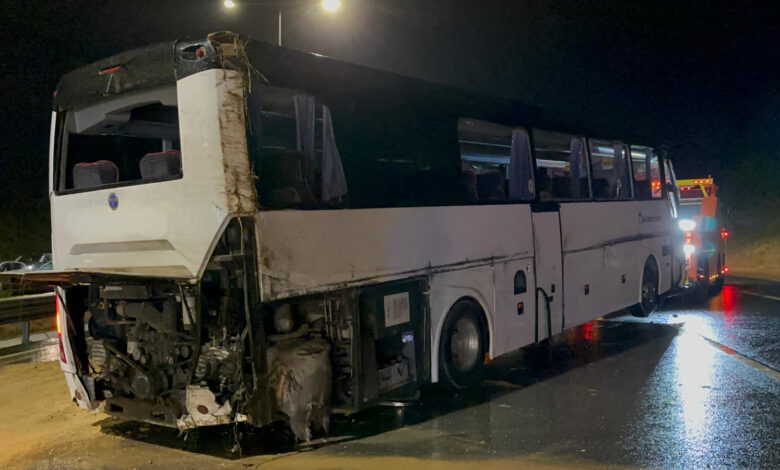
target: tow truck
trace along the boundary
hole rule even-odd
[[[678,218],[678,226],[684,235],[685,272],[682,286],[691,290],[701,299],[719,292],[723,285],[725,275],[729,270],[726,264],[726,242],[730,235],[729,230],[723,226],[722,208],[718,206],[717,187],[712,176],[704,178],[682,179],[677,181],[680,192],[680,202]]]

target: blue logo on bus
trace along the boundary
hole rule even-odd
[[[112,210],[116,210],[118,207],[118,198],[115,193],[111,193],[108,198],[108,203],[110,207]]]

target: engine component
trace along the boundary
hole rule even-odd
[[[284,334],[291,332],[294,326],[294,320],[291,307],[287,302],[275,309],[273,318],[274,320],[274,328],[277,333]]]
[[[106,348],[101,342],[92,340],[88,346],[88,356],[89,362],[92,368],[98,373],[102,372],[105,366],[106,362]]]
[[[148,399],[159,393],[166,388],[167,384],[166,375],[160,371],[157,373],[147,373],[136,370],[133,373],[131,380],[131,390],[136,397],[143,399]]]
[[[217,375],[220,363],[226,359],[230,355],[230,351],[224,348],[209,347],[199,357],[195,372],[195,377],[200,380],[210,376]]]
[[[220,405],[216,400],[215,395],[206,387],[191,385],[186,386],[185,404],[187,412],[177,420],[177,427],[181,430],[191,429],[200,426],[206,426],[230,423],[231,419],[232,409],[229,400]],[[236,418],[237,422],[239,417],[237,414]]]
[[[294,332],[285,334],[269,335],[268,338],[269,341],[276,342],[293,339],[301,337],[305,335],[309,332],[309,326],[305,324],[298,329]]]
[[[116,309],[117,313],[123,316],[140,319],[148,323],[155,329],[168,334],[176,334],[177,328],[176,329],[178,312],[176,300],[170,297],[163,304],[163,311],[161,312],[149,302],[128,302],[122,301],[117,304]]]
[[[322,428],[327,431],[329,426],[330,406],[332,383],[332,373],[330,361],[330,345],[326,340],[319,338],[306,340],[302,339],[291,340],[279,343],[268,350],[268,356],[271,384],[275,392],[277,407],[289,417],[290,425],[297,438],[309,442],[312,436],[312,428],[316,431]]]

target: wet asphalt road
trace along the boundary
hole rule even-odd
[[[658,312],[645,320],[623,315],[590,323],[555,338],[549,344],[537,345],[493,363],[481,397],[453,399],[454,411],[393,432],[324,448],[320,451],[340,454],[411,455],[430,458],[488,458],[524,456],[538,454],[588,464],[662,468],[780,468],[780,375],[775,370],[780,368],[780,283],[732,278],[720,294],[702,305],[673,298]],[[403,412],[413,415],[431,413],[431,406]]]
[[[102,433],[120,435],[141,445],[152,444],[159,456],[180,449],[196,455],[217,457],[226,464],[258,461],[279,463],[296,457],[283,452],[302,452],[347,465],[354,459],[384,457],[390,468],[394,458],[420,458],[423,462],[443,459],[453,462],[494,461],[530,458],[558,466],[666,468],[780,468],[780,308],[780,283],[730,277],[722,292],[705,303],[694,304],[683,299],[670,299],[662,309],[644,320],[620,314],[583,325],[545,342],[503,357],[490,364],[483,387],[471,393],[454,396],[435,388],[425,391],[421,399],[405,407],[377,407],[349,417],[335,417],[329,437],[309,447],[296,446],[285,426],[275,426],[259,431],[241,430],[237,448],[233,427],[192,431],[185,442],[172,430],[104,420]]]

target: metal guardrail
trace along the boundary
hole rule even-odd
[[[25,344],[29,343],[29,322],[33,320],[52,317],[56,314],[55,297],[55,292],[48,292],[46,293],[18,296],[0,299],[0,325],[15,323],[23,323],[22,336],[22,343]]]

